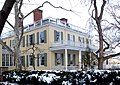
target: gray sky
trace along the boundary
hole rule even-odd
[[[74,11],[75,12],[70,12],[60,9],[53,8],[53,7],[48,4],[45,4],[43,8],[41,8],[43,11],[43,18],[49,17],[58,18],[66,18],[68,19],[68,23],[70,23],[77,26],[84,28],[85,28],[86,22],[86,21],[88,18],[88,9],[81,5],[80,0],[48,0],[51,3],[55,6],[61,6],[66,9],[70,10],[70,9]],[[32,10],[41,5],[43,5],[41,4],[47,0],[45,0],[24,0],[24,3],[22,7],[22,11],[24,15],[25,15],[31,11]],[[31,13],[31,15],[27,17],[24,21],[24,26],[28,24],[33,23],[33,16]],[[8,19],[11,23],[12,24],[14,25],[14,11],[13,9],[9,17],[8,18]],[[5,30],[3,30],[3,33],[7,31],[10,31],[11,29],[6,23],[5,28]],[[0,4],[0,8],[1,10],[2,6],[4,3],[2,3],[6,0],[1,0],[0,3],[1,5]]]
[[[85,29],[87,21],[89,17],[88,12],[88,8],[87,4],[83,6],[80,2],[80,0],[48,0],[49,2],[55,6],[61,6],[66,9],[70,10],[70,9],[74,11],[75,12],[70,12],[60,9],[53,8],[53,7],[48,4],[45,4],[43,8],[41,8],[43,11],[43,18],[51,17],[56,18],[66,18],[68,19],[68,23],[81,27]],[[41,5],[43,5],[41,4],[47,0],[24,0],[24,3],[22,7],[22,12],[25,16],[28,13],[32,10]],[[28,24],[33,23],[33,14],[31,14],[31,15],[27,17],[24,21],[24,26],[26,26]],[[14,25],[14,10],[12,10],[10,16],[9,15],[8,20],[12,23],[10,24]],[[5,30],[4,28],[3,33],[4,33],[8,31],[12,30],[10,26],[7,25],[9,24],[5,24]],[[3,5],[5,0],[1,0],[0,2],[1,6],[0,4],[0,9],[1,9]],[[98,0],[100,1],[102,0]],[[120,0],[116,0],[118,1]]]

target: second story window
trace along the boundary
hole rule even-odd
[[[25,36],[23,36],[21,42],[21,47],[25,47]]]
[[[33,45],[34,43],[34,34],[30,34],[32,35],[29,35],[29,41],[30,45]]]
[[[46,30],[42,31],[44,32],[40,32],[40,43],[46,43]]]
[[[89,39],[86,38],[86,44],[89,44]]]
[[[84,37],[80,37],[79,35],[78,40],[80,43],[84,43]]]
[[[26,44],[27,46],[32,45],[35,43],[35,34],[30,34],[32,35],[27,35],[26,38]]]
[[[68,40],[71,41],[75,41],[75,36],[70,34],[68,34]]]
[[[59,41],[63,40],[63,32],[61,32],[54,30],[54,41],[58,42]]]
[[[37,44],[42,43],[46,43],[47,41],[46,30],[45,30],[41,32],[37,32]]]
[[[15,44],[15,40],[10,40],[10,47],[13,48],[14,48]]]

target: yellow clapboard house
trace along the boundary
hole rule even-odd
[[[38,9],[33,13],[34,15],[34,23],[32,24],[30,24],[24,28],[24,34],[22,39],[20,49],[21,49],[20,56],[21,54],[21,59],[22,69],[25,70],[33,70],[33,55],[35,59],[35,69],[38,70],[77,70],[81,69],[81,65],[83,65],[83,61],[82,60],[84,57],[87,46],[89,46],[90,49],[94,49],[95,48],[92,43],[92,41],[90,37],[86,32],[82,32],[82,28],[80,28],[71,24],[67,23],[67,19],[63,18],[59,19],[51,18],[51,17],[44,19],[42,17],[42,10],[38,10]],[[0,65],[1,69],[5,69],[10,70],[15,69],[15,66],[14,57],[4,48],[5,47],[0,45]],[[14,34],[12,31],[7,34],[1,36],[4,42],[12,49],[13,49],[15,45],[14,38]],[[35,50],[33,54],[33,49]]]

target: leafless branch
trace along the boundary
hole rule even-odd
[[[104,57],[106,59],[107,59],[118,56],[120,55],[120,53],[114,53],[116,54],[112,54]]]
[[[94,6],[95,10],[94,8],[95,12],[95,19],[99,18],[98,17],[98,10],[96,4],[96,0],[94,0]]]
[[[73,12],[74,11],[70,10],[64,8],[60,6],[55,6],[48,1],[45,1],[42,5],[36,8],[37,9],[38,9],[44,6],[44,4],[48,4],[55,8],[59,8],[65,10],[65,11],[69,11]],[[35,9],[33,10],[26,15],[25,14],[24,19],[32,13]]]
[[[8,52],[11,52],[9,53],[13,54],[13,52],[11,48],[9,47],[0,39],[0,44],[6,48]]]
[[[103,0],[103,4],[102,4],[100,13],[99,18],[101,21],[103,14],[104,9],[106,2],[106,0]],[[96,1],[97,0],[95,0],[95,1]]]
[[[107,46],[102,50],[104,51],[108,49],[109,49],[110,45],[108,43],[105,39],[103,39],[103,43],[104,41]]]
[[[14,29],[14,27],[7,19],[7,23]]]

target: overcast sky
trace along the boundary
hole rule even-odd
[[[86,22],[87,19],[88,21],[88,9],[81,5],[80,0],[48,0],[49,2],[55,6],[61,6],[66,9],[71,10],[75,11],[74,12],[70,12],[60,9],[53,8],[53,7],[48,4],[45,4],[44,7],[40,8],[43,10],[43,18],[49,17],[58,18],[66,18],[68,19],[68,23],[70,23],[77,26],[84,28],[85,28]],[[32,10],[41,5],[43,5],[41,4],[47,0],[24,0],[24,3],[22,7],[22,11],[24,15],[25,15],[31,11]],[[31,15],[27,17],[24,21],[24,25],[26,25],[30,23],[33,23],[33,14],[31,14]],[[8,18],[8,19],[11,23],[12,24],[14,25],[14,11],[13,9],[9,17]],[[3,33],[12,29],[6,24],[5,27],[7,29],[3,30]],[[5,0],[1,0],[0,2],[1,6],[0,4],[0,9],[1,9],[3,5]]]
[[[60,9],[53,8],[53,7],[48,4],[45,4],[44,7],[40,8],[43,10],[43,18],[51,17],[56,18],[66,18],[68,19],[68,23],[78,26],[82,28],[85,28],[86,26],[87,21],[89,18],[88,12],[88,8],[87,4],[86,6],[81,4],[80,1],[82,0],[48,0],[49,2],[55,6],[60,6],[64,8],[69,10],[73,10],[75,12],[70,12]],[[25,16],[27,14],[32,10],[33,10],[39,6],[43,4],[42,3],[46,1],[47,0],[24,0],[24,2],[22,8],[22,12]],[[33,14],[31,14],[31,15],[27,17],[24,21],[24,26],[26,26],[28,24],[33,23]],[[14,25],[14,10],[12,10],[10,16],[9,15],[8,19],[11,23],[12,24]],[[4,28],[3,33],[5,33],[7,31],[13,30],[12,29],[7,23],[5,26],[5,30]],[[1,10],[4,3],[5,0],[1,0],[0,3],[0,8]],[[117,3],[120,1],[118,0],[114,0],[117,1],[113,3]],[[100,1],[102,0],[98,0]]]

